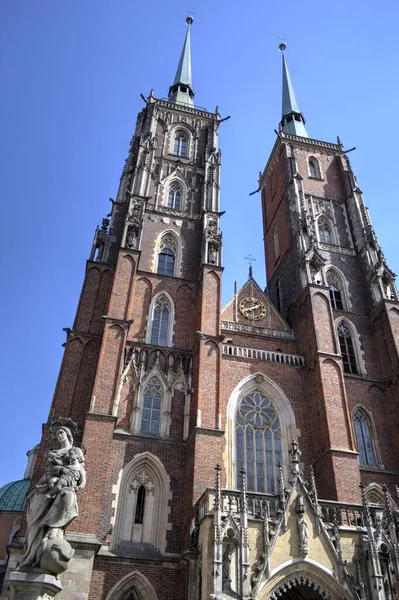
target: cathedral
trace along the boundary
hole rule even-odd
[[[138,117],[112,210],[96,230],[73,326],[66,331],[65,351],[48,420],[43,431],[26,503],[26,516],[7,546],[7,567],[0,599],[115,600],[391,600],[399,598],[399,430],[395,415],[399,381],[399,301],[394,278],[375,233],[347,153],[341,143],[310,138],[294,90],[285,55],[285,43],[280,44],[282,59],[282,113],[274,145],[259,178],[267,272],[266,291],[252,277],[221,307],[222,263],[219,127],[223,117],[196,105],[192,86],[190,36],[192,17],[186,18],[187,30],[175,78],[163,100],[150,92]],[[63,569],[54,566],[55,547],[65,564]],[[43,591],[30,592],[40,579]]]

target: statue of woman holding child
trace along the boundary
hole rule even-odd
[[[45,462],[45,472],[39,482],[28,494],[26,515],[27,521],[27,528],[25,546],[25,553],[19,569],[38,568],[56,575],[66,570],[69,561],[72,557],[74,552],[71,546],[64,538],[64,530],[78,514],[77,492],[84,488],[86,481],[83,451],[79,448],[73,446],[73,437],[70,428],[59,424],[53,424],[53,436],[57,442],[58,448],[50,450],[47,454]]]

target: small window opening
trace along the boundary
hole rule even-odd
[[[338,327],[338,335],[340,350],[342,356],[343,362],[344,372],[350,374],[358,375],[358,370],[356,362],[355,353],[352,339],[350,329],[344,323],[340,323]]]
[[[329,291],[331,304],[332,308],[339,310],[343,310],[343,306],[341,292],[332,282],[329,287]]]
[[[158,259],[158,263],[157,274],[169,276],[173,276],[174,274],[175,256],[172,250],[168,248],[164,248],[160,253]]]
[[[181,207],[181,189],[179,185],[177,184],[172,184],[170,187],[169,191],[168,200],[168,206],[169,208],[180,209]]]
[[[142,524],[143,522],[144,513],[145,499],[145,489],[143,485],[141,485],[138,491],[137,498],[135,516],[135,523],[138,524]]]

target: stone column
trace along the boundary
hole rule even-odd
[[[41,573],[33,572],[12,571],[7,579],[6,584],[9,594],[9,600],[50,600],[56,596],[63,588],[58,578],[52,575]]]

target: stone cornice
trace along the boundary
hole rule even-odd
[[[183,112],[205,117],[205,118],[214,120],[218,119],[218,114],[209,112],[203,107],[198,107],[198,108],[187,105],[180,105],[176,103],[170,102],[165,99],[153,99],[155,100],[154,104],[165,107],[165,108],[179,112]]]
[[[291,330],[285,330],[287,331],[263,327],[258,327],[229,321],[221,320],[221,329],[225,331],[231,331],[239,333],[273,338],[276,339],[284,339],[292,341],[295,339],[294,332]]]

